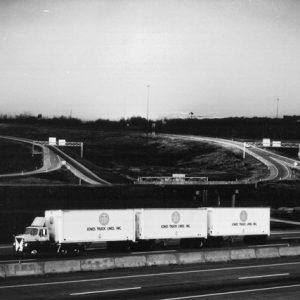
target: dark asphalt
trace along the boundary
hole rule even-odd
[[[282,258],[269,260],[255,260],[244,262],[238,262],[177,266],[131,269],[126,269],[98,272],[75,273],[62,275],[55,275],[39,277],[11,278],[0,280],[0,299],[119,299],[200,299],[204,298],[223,299],[243,299],[258,299],[258,297],[271,297],[275,299],[283,299],[288,295],[290,300],[300,297],[300,258]]]

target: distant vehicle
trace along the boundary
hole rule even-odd
[[[221,240],[237,236],[243,236],[249,238],[266,238],[270,233],[270,208],[200,208],[180,209],[124,209],[92,210],[51,210],[45,211],[45,217],[36,217],[31,225],[25,229],[25,233],[15,236],[14,247],[16,253],[36,255],[42,253],[55,252],[61,254],[66,254],[70,253],[77,254],[84,250],[91,244],[101,242],[106,243],[108,250],[130,250],[135,246],[140,246],[150,250],[156,247],[165,246],[171,241],[178,240],[183,247],[200,248],[204,245],[206,241],[212,239]]]

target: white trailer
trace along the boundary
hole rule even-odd
[[[208,236],[212,237],[255,236],[266,236],[270,235],[270,208],[208,208]]]
[[[46,227],[49,229],[50,239],[51,240],[57,243],[81,243],[92,242],[123,241],[134,240],[135,233],[134,220],[134,209],[125,209],[121,210],[119,209],[111,210],[113,209],[103,210],[59,210],[45,211],[45,215]]]
[[[207,213],[206,209],[141,209],[136,211],[136,241],[157,241],[165,243],[167,240],[180,239],[182,244],[186,244],[186,247],[189,243],[195,246],[203,246],[203,241],[207,236]]]
[[[88,244],[103,242],[109,243],[120,248],[125,248],[135,240],[135,224],[134,209],[128,209],[117,210],[112,209],[102,210],[57,210],[45,211],[45,217],[36,217],[31,226],[27,227],[24,234],[15,236],[15,249],[17,253],[25,253],[36,254],[40,252],[45,252],[54,251],[65,254],[69,252],[77,253],[84,249]]]

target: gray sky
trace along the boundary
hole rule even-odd
[[[139,0],[133,1],[105,0],[0,0],[0,113],[18,114],[24,112],[47,115],[69,115],[72,108],[73,116],[85,119],[110,118],[114,119],[136,115],[146,116],[147,87],[150,83],[150,118],[179,115],[186,116],[192,111],[195,115],[210,116],[276,116],[276,98],[280,98],[279,107],[280,114],[300,114],[300,1],[294,0],[217,0],[198,1],[188,0]]]

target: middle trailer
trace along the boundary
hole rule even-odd
[[[164,246],[171,244],[176,240],[184,247],[202,247],[207,236],[207,210],[200,208],[186,209],[181,208],[177,209],[135,209],[136,227],[136,241],[151,249],[157,245]]]

